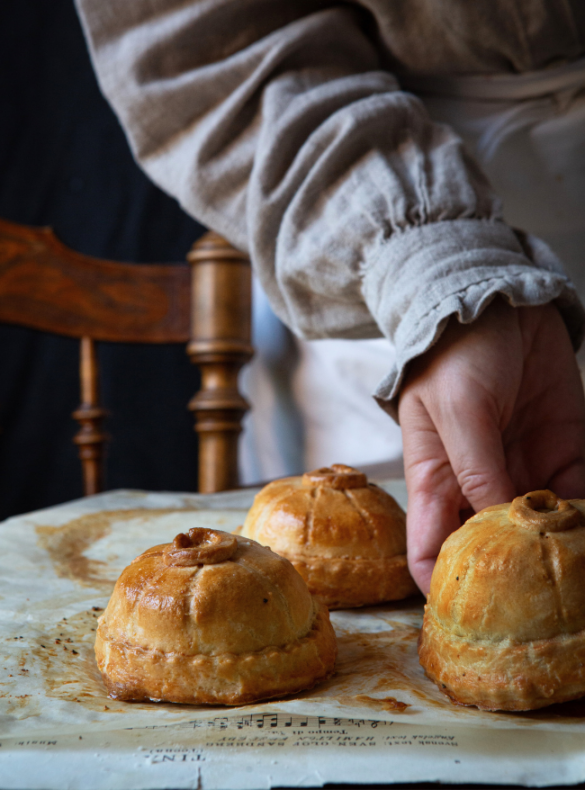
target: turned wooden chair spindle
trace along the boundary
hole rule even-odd
[[[202,378],[201,389],[190,401],[189,407],[195,414],[196,424],[195,428],[199,435],[199,490],[204,491],[228,490],[237,479],[237,448],[242,419],[249,406],[238,390],[238,375],[241,368],[253,355],[251,340],[251,270],[247,255],[230,246],[218,234],[208,234],[196,243],[187,256],[192,268],[192,336],[187,348],[192,361],[199,366]]]
[[[238,390],[238,371],[253,355],[251,343],[251,272],[248,257],[212,231],[196,242],[187,257],[191,267],[182,264],[154,265],[116,263],[80,255],[59,242],[50,229],[28,227],[0,220],[0,321],[80,339],[81,403],[72,415],[82,426],[74,438],[82,462],[84,493],[89,496],[103,489],[103,458],[106,435],[101,428],[106,412],[100,401],[96,342],[155,343],[187,343],[187,354],[201,368],[201,388],[188,405],[195,415],[195,428],[199,436],[199,491],[209,493],[238,486],[237,448],[242,418],[249,406]]]
[[[94,339],[84,335],[80,341],[80,367],[81,403],[78,409],[73,412],[72,416],[81,424],[81,428],[72,441],[78,446],[82,468],[84,495],[90,495],[97,494],[103,490],[103,449],[108,436],[101,430],[101,425],[107,413],[100,405],[99,392],[99,370]]]

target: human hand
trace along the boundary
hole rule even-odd
[[[461,512],[506,502],[527,491],[549,488],[563,498],[585,497],[585,399],[577,365],[564,322],[554,305],[514,308],[497,298],[474,323],[465,326],[452,319],[436,345],[412,363],[399,401],[399,417],[403,435],[405,474],[409,499],[407,521],[409,569],[416,582],[426,595],[437,555],[444,540],[461,525]]]

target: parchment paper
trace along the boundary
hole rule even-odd
[[[249,491],[207,496],[118,491],[11,519],[0,526],[0,787],[52,787],[40,766],[58,765],[67,754],[67,768],[80,788],[191,787],[252,787],[346,781],[478,781],[555,784],[585,780],[585,707],[581,701],[526,714],[494,714],[455,706],[422,674],[415,648],[422,615],[422,597],[392,605],[331,613],[340,646],[336,676],[309,692],[282,701],[229,709],[153,703],[122,703],[108,698],[93,658],[94,623],[107,602],[118,574],[140,552],[196,525],[231,530],[241,524],[255,492]],[[229,771],[260,751],[267,768],[260,783],[239,769],[236,781]],[[374,778],[366,778],[347,756],[355,747],[379,756],[379,764],[367,759]],[[491,766],[489,778],[478,778],[474,770],[493,753],[497,743],[499,767]],[[386,486],[404,504],[404,485],[395,483]],[[174,778],[158,785],[163,763]],[[338,750],[342,750],[347,767],[339,768]],[[116,778],[121,770],[127,778],[121,785]],[[366,729],[373,740],[359,741]],[[235,763],[223,754],[239,753]],[[235,740],[221,740],[229,729]],[[86,770],[93,759],[100,770]],[[109,761],[116,769],[101,770]],[[394,774],[388,776],[389,756]]]

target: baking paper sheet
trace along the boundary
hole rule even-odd
[[[416,642],[422,617],[422,598],[366,609],[331,613],[340,646],[336,676],[313,690],[282,701],[232,709],[153,703],[124,703],[108,699],[93,657],[96,620],[106,604],[118,574],[140,552],[196,525],[231,530],[241,524],[254,492],[238,492],[209,496],[118,491],[11,519],[0,527],[0,788],[63,787],[47,781],[49,767],[59,766],[76,788],[188,787],[253,787],[317,785],[327,782],[472,781],[536,784],[568,783],[585,780],[585,706],[580,701],[525,714],[492,714],[452,705],[424,675],[416,656]],[[365,777],[357,752],[367,750],[369,775]],[[404,502],[404,485],[393,483],[392,492]],[[476,771],[485,769],[491,759],[488,775],[480,777]],[[242,764],[258,767],[249,776]]]

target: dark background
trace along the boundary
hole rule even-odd
[[[176,202],[153,185],[134,163],[120,125],[98,88],[72,0],[2,0],[0,14],[0,217],[30,225],[51,225],[62,241],[79,252],[109,259],[147,263],[180,261],[204,229],[181,210]],[[82,496],[80,463],[71,440],[78,427],[70,415],[79,403],[78,341],[5,325],[0,327],[0,519]],[[108,488],[140,488],[152,490],[196,490],[196,437],[186,404],[198,387],[198,375],[181,345],[159,346],[99,344],[103,403],[111,413],[104,427],[112,437],[107,456],[106,483]]]

